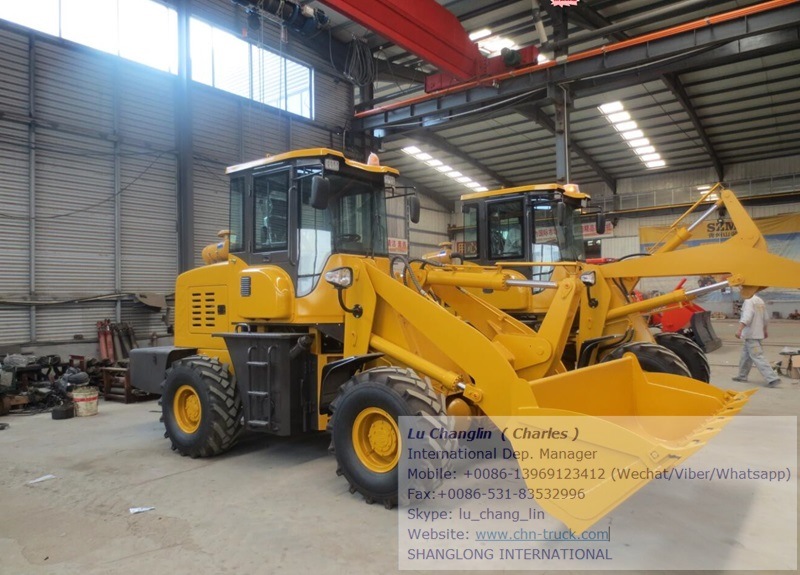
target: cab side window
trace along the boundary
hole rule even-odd
[[[253,188],[255,199],[255,252],[276,251],[288,250],[288,206],[289,170],[253,177]]]

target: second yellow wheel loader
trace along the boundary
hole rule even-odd
[[[720,346],[707,313],[695,318],[694,340],[679,333],[651,333],[644,314],[669,305],[689,301],[704,294],[732,285],[743,285],[748,294],[767,287],[800,288],[800,263],[768,253],[765,240],[732,191],[714,185],[672,225],[668,234],[648,253],[634,254],[609,263],[599,263],[585,259],[582,217],[587,210],[589,198],[574,185],[542,184],[462,195],[464,219],[461,241],[456,247],[457,258],[468,264],[497,265],[520,278],[542,279],[556,282],[570,274],[591,274],[596,279],[590,296],[583,300],[562,361],[570,369],[617,358],[628,351],[636,355],[644,370],[690,376],[697,380],[710,381],[710,369],[704,350]],[[504,291],[472,289],[471,293],[493,304],[536,329],[553,301],[552,291],[539,289]],[[678,289],[658,297],[639,302],[633,291],[641,277],[693,276],[730,276],[729,280],[691,290]],[[694,229],[709,217],[725,209],[737,229],[734,236],[718,244],[686,248],[682,246],[691,236]],[[447,248],[425,258],[440,262],[451,262],[454,250]],[[689,225],[683,222],[704,203],[707,209]],[[604,218],[598,217],[596,228],[605,229]]]
[[[398,423],[401,416],[426,416],[427,425],[436,425],[434,416],[485,415],[500,423],[507,417],[579,416],[587,418],[603,440],[597,450],[634,468],[655,470],[672,468],[705,443],[746,403],[749,393],[723,391],[687,377],[644,372],[633,354],[588,367],[567,371],[561,361],[579,308],[593,298],[606,298],[593,276],[578,274],[572,265],[559,281],[523,279],[503,269],[419,263],[388,255],[386,203],[399,194],[393,169],[351,161],[332,149],[312,149],[286,153],[230,168],[230,229],[203,253],[208,265],[181,274],[176,282],[175,345],[131,351],[131,384],[160,395],[166,435],[177,452],[194,458],[215,455],[232,447],[243,428],[282,436],[330,430],[339,473],[368,501],[393,506],[398,500],[398,466],[404,442]],[[573,501],[538,500],[543,508],[577,531],[589,527],[647,482],[646,478],[632,482],[586,481],[587,498]],[[498,291],[546,289],[553,300],[535,330],[468,292],[465,288]],[[617,422],[617,416],[693,415],[703,424],[677,433]],[[409,199],[412,220],[419,209],[414,197]]]

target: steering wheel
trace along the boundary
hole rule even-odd
[[[358,234],[352,233],[341,234],[341,235],[337,236],[337,241],[340,242],[350,243],[353,242],[360,242],[362,237]]]

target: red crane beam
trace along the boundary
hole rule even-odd
[[[472,42],[458,19],[453,14],[433,0],[318,0],[352,20],[412,53],[461,80],[474,78],[485,73],[487,60],[480,52],[476,44]]]

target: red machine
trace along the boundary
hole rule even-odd
[[[706,352],[711,352],[722,346],[721,340],[716,334],[711,323],[710,312],[692,301],[689,301],[667,307],[660,312],[651,314],[649,325],[660,327],[663,332],[677,332],[691,338]],[[675,289],[681,289],[686,281],[685,277],[678,284]]]

